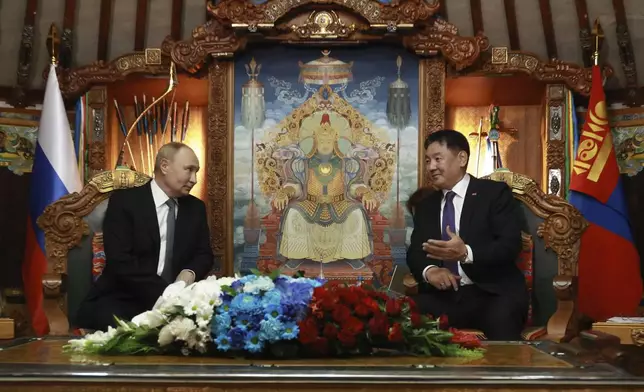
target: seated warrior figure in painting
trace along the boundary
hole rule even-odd
[[[281,237],[278,242],[278,254],[287,260],[286,267],[294,269],[306,260],[325,263],[343,260],[356,270],[364,267],[364,260],[373,253],[372,237],[367,210],[375,210],[378,205],[375,195],[364,182],[365,167],[356,159],[344,156],[338,147],[339,134],[331,123],[328,114],[323,114],[319,128],[313,134],[313,147],[308,155],[295,156],[286,167],[286,183],[276,194],[272,204],[279,210],[284,210],[281,225]]]

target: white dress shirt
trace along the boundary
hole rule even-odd
[[[159,227],[160,241],[159,258],[157,270],[157,274],[161,276],[163,270],[166,262],[165,257],[166,257],[167,239],[167,218],[169,211],[169,207],[166,203],[170,198],[159,186],[154,178],[151,182],[151,188],[156,210],[158,223]],[[175,219],[176,219],[179,207],[177,202],[175,208]]]
[[[470,181],[470,175],[465,173],[465,176],[450,190],[455,193],[453,201],[455,212],[455,228],[449,228],[458,235],[460,228],[460,223],[461,215],[465,198]],[[468,285],[473,283],[472,281],[463,270],[461,266],[462,262],[458,261],[458,272],[461,277],[460,284],[463,285]],[[469,245],[466,245],[467,252],[467,256],[463,263],[469,264],[474,262],[474,255]],[[440,217],[440,226],[442,230],[442,223],[444,207],[446,202],[445,196],[449,190],[443,190],[443,198],[441,202]],[[437,266],[433,265],[430,265],[423,270],[423,276],[426,280],[426,274],[427,270]]]

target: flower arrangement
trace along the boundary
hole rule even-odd
[[[479,341],[474,337],[446,327],[444,318],[436,320],[419,314],[413,301],[407,297],[391,298],[385,293],[365,286],[331,283],[299,276],[289,277],[275,273],[268,276],[258,273],[238,278],[221,278],[211,277],[187,286],[182,282],[173,283],[168,287],[152,309],[137,316],[130,322],[117,319],[118,327],[89,334],[82,338],[71,340],[65,348],[68,352],[91,354],[124,355],[158,354],[260,356],[287,357],[356,355],[373,353],[378,348],[423,355],[476,357],[482,355]]]

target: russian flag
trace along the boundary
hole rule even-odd
[[[589,106],[577,145],[576,157],[572,165],[569,200],[589,222],[589,226],[582,236],[578,266],[578,278],[579,282],[578,299],[579,310],[584,314],[599,322],[615,316],[635,316],[642,296],[643,288],[640,272],[640,259],[634,243],[628,218],[627,207],[613,144],[613,138],[610,130],[601,73],[599,66],[593,66],[592,83]]]
[[[22,268],[25,295],[32,322],[33,329],[38,337],[48,333],[48,321],[43,310],[43,300],[42,277],[47,271],[47,264],[44,233],[37,225],[37,219],[48,205],[68,194],[79,191],[82,189],[71,131],[55,69],[55,65],[51,65],[47,82],[42,112],[40,120],[31,181],[26,241],[25,257]]]

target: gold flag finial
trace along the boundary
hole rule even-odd
[[[592,33],[594,35],[595,39],[595,49],[593,53],[592,57],[594,61],[594,65],[598,65],[599,63],[600,40],[604,38],[604,34],[603,30],[599,21],[599,19],[596,19],[593,26]]]
[[[49,32],[47,39],[47,48],[48,48],[52,64],[56,65],[58,60],[58,53],[57,49],[60,43],[60,39],[58,35],[57,27],[53,22],[50,27]]]

